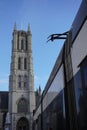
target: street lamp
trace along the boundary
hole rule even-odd
[[[56,39],[66,39],[69,33],[69,31],[59,34],[50,34],[52,35],[48,36],[48,39],[47,37],[48,41],[47,42],[51,41],[49,40],[53,41]]]

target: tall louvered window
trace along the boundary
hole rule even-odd
[[[17,44],[17,48],[19,51],[19,41]]]
[[[21,67],[21,58],[19,56],[18,61],[18,68],[20,71]]]
[[[24,42],[22,38],[21,43],[21,50],[25,49],[24,48]]]
[[[21,75],[19,75],[18,78],[18,88],[21,89]]]
[[[25,50],[29,49],[28,48],[27,42],[26,40],[25,46]]]
[[[24,58],[24,69],[27,69],[27,60],[28,59]]]
[[[24,89],[28,88],[27,87],[27,75],[25,75],[24,78]]]

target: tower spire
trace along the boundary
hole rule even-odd
[[[28,24],[28,33],[30,30],[30,24]]]
[[[31,32],[30,28],[30,24],[28,24],[28,28],[27,31],[30,32]]]
[[[17,28],[16,27],[16,21],[14,24],[14,32]]]

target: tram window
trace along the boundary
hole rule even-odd
[[[87,89],[87,55],[84,60],[81,62],[80,67],[81,71],[81,75],[83,87]]]
[[[87,87],[87,67],[86,65],[83,71],[84,71],[83,74],[84,72],[84,77],[85,87]]]

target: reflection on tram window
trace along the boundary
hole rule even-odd
[[[83,87],[85,89],[87,89],[87,55],[81,64],[80,67],[81,71],[81,75]]]

